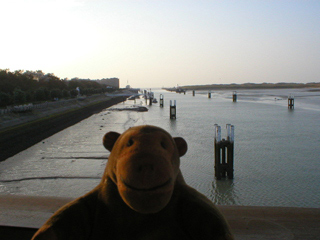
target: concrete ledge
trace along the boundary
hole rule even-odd
[[[229,206],[218,206],[227,219],[237,240],[271,240],[275,239],[290,240],[318,240],[320,235],[320,209],[276,207]],[[56,210],[66,203],[73,199],[49,197],[24,196],[8,195],[0,195],[0,235],[2,240],[20,239],[18,240],[30,239],[30,237]]]
[[[289,240],[293,240],[300,239],[298,240],[320,239],[320,209],[310,208],[267,207],[240,206],[218,206],[227,219],[234,234],[237,240],[249,240],[266,239],[271,240],[276,239]]]
[[[46,197],[30,196],[8,195],[0,195],[0,226],[16,227],[29,228],[33,228],[37,229],[42,226],[47,219],[56,211],[61,207],[72,200],[68,198]]]

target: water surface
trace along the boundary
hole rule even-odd
[[[232,91],[214,91],[210,100],[206,91],[199,92],[193,97],[191,93],[179,94],[157,90],[154,95],[159,99],[160,94],[164,95],[165,106],[161,109],[157,103],[149,107],[149,112],[115,111],[105,110],[67,129],[0,163],[0,194],[18,194],[48,196],[77,197],[82,195],[98,184],[102,175],[109,153],[102,145],[102,136],[109,131],[123,132],[130,127],[143,124],[157,125],[167,130],[174,136],[181,136],[188,142],[189,150],[181,160],[181,168],[187,183],[204,194],[217,204],[263,206],[320,207],[320,96],[320,92],[311,92],[306,89],[291,89],[287,90],[246,90],[238,91],[238,102],[232,103]],[[222,137],[226,137],[225,125],[229,123],[235,125],[235,171],[233,180],[224,179],[219,181],[214,179],[214,151],[213,146],[214,124],[219,124],[222,128]],[[177,119],[172,121],[169,117],[169,100],[177,100]],[[287,97],[290,93],[295,95],[295,110],[287,109]],[[113,106],[119,108],[134,105],[133,100]],[[136,105],[145,105],[145,100],[136,100]]]

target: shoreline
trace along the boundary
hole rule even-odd
[[[315,89],[320,90],[320,82],[315,82],[317,83],[254,83],[234,84],[236,83],[228,84],[216,84],[196,85],[192,85],[180,86],[179,88],[190,91],[193,90],[247,90],[252,89],[256,90],[261,89],[259,90],[272,89],[309,89]]]
[[[23,118],[15,117],[14,120],[15,124],[9,121],[0,125],[0,162],[22,151],[64,129],[77,123],[104,109],[112,106],[123,101],[125,97],[121,96],[111,98],[104,95],[93,99],[89,99],[88,101],[79,103],[77,102],[68,106],[58,108],[45,111],[39,114],[31,114],[27,115]]]

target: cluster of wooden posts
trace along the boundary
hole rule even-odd
[[[147,102],[147,99],[149,99],[149,105],[151,106],[153,102],[154,96],[154,94],[151,90],[151,88],[149,92],[146,90],[144,90],[144,96]]]
[[[176,119],[176,100],[170,100],[170,119]],[[147,99],[149,99],[149,105],[153,105],[152,104],[154,97],[154,93],[150,91],[149,93],[147,90],[144,90],[144,96],[147,102]],[[160,107],[164,107],[164,98],[163,94],[160,94],[159,103]]]
[[[172,101],[171,99],[170,101],[170,119],[176,119],[176,100]],[[159,101],[160,107],[164,107],[164,98],[163,94],[160,94],[160,99]]]
[[[215,152],[214,156],[215,162],[215,176],[217,180],[228,177],[229,179],[233,179],[234,175],[234,126],[230,124],[226,124],[227,134],[227,139],[221,139],[221,128],[219,125],[215,124],[214,152]],[[176,119],[176,100],[170,100],[170,119]],[[160,107],[164,107],[164,98],[162,94],[160,96]]]
[[[288,108],[290,109],[294,109],[294,97],[291,93],[288,97]]]
[[[235,90],[233,93],[233,102],[236,102],[237,100],[237,93]],[[208,93],[208,98],[211,98],[211,94],[212,95],[210,90]],[[193,90],[192,93],[193,96],[195,96],[195,90]]]
[[[288,108],[290,109],[294,109],[294,97],[291,93],[288,97]],[[232,98],[233,102],[237,102],[237,92],[235,91],[233,91]],[[208,98],[211,98],[211,91],[209,91],[208,94]],[[192,91],[192,96],[195,96],[195,90]]]
[[[176,100],[172,101],[171,99],[170,101],[170,119],[176,119]]]
[[[221,127],[216,124],[214,125],[215,129],[214,146],[215,176],[218,181],[223,178],[234,179],[234,126],[230,124],[226,124],[227,133],[227,137],[221,139]],[[170,100],[170,119],[176,119],[176,100]],[[294,97],[290,94],[288,98],[288,109],[294,109]],[[164,96],[160,93],[160,107],[164,107]],[[232,98],[233,102],[237,102],[237,91],[233,91]],[[211,93],[209,90],[208,94],[208,98],[211,98]],[[191,95],[195,96],[195,91],[193,90]]]
[[[170,101],[170,119],[176,119],[176,100],[172,101],[171,99]],[[293,95],[290,94],[288,97],[288,108],[290,109],[294,109],[294,99]],[[160,94],[160,107],[164,107],[164,98],[163,94]],[[233,91],[232,98],[233,102],[237,102],[237,92],[235,91]],[[150,99],[149,104],[152,105],[152,100],[153,96],[150,96]],[[209,90],[208,94],[208,98],[211,98],[211,93]],[[195,90],[193,90],[192,93],[193,96],[195,96]]]
[[[230,124],[226,124],[227,134],[227,139],[221,139],[221,127],[215,124],[214,152],[215,152],[214,156],[215,160],[215,176],[217,180],[228,177],[229,179],[233,179],[234,175],[233,173],[234,171],[233,162],[234,164],[234,126]],[[176,119],[176,100],[170,100],[170,119]],[[164,101],[162,93],[160,96],[160,107],[164,107],[163,101]]]
[[[215,176],[217,180],[228,177],[229,179],[233,179],[234,175],[234,126],[230,124],[226,124],[227,134],[227,138],[225,139],[221,139],[221,128],[219,125],[215,124],[214,150],[215,154],[214,153],[215,163]]]

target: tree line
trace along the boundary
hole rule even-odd
[[[83,95],[89,95],[108,92],[106,91],[113,91],[112,87],[107,89],[106,85],[101,84],[93,80],[81,80],[77,78],[69,80],[65,79],[61,79],[51,73],[44,74],[41,70],[35,71],[24,71],[20,70],[11,72],[7,69],[0,69],[0,107],[3,107],[14,104],[22,104],[26,103],[47,101],[64,98],[74,98],[80,93]]]

